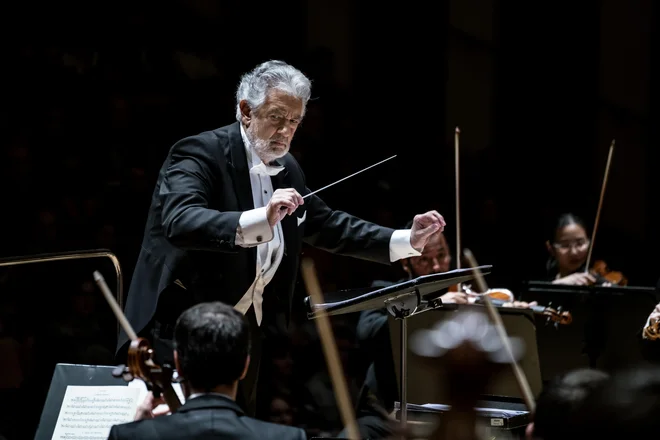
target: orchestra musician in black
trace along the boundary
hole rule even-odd
[[[157,415],[152,412],[163,403],[162,399],[155,399],[150,392],[137,414],[134,422],[116,425],[110,429],[109,440],[137,439],[148,440],[230,438],[253,440],[271,439],[276,440],[306,440],[306,433],[300,428],[269,423],[249,417],[236,401],[239,381],[246,376],[250,361],[250,329],[246,318],[232,307],[220,302],[209,302],[196,305],[183,312],[175,325],[173,358],[179,377],[183,379],[182,387],[185,398],[185,404],[171,414],[164,412]]]

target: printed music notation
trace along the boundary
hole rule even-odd
[[[52,439],[57,440],[106,440],[112,425],[133,421],[139,402],[140,390],[135,388],[124,386],[68,386],[62,403]]]

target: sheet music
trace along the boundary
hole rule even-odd
[[[52,438],[54,440],[107,440],[112,425],[133,421],[138,406],[140,402],[139,398],[140,392],[138,388],[132,388],[125,386],[68,386],[65,394]]]

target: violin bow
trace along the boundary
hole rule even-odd
[[[349,439],[358,440],[361,438],[358,430],[345,376],[340,360],[336,343],[327,313],[323,310],[319,310],[317,315],[316,322],[324,353],[337,401],[343,423],[347,431]],[[325,302],[313,262],[309,257],[305,257],[301,263],[301,272],[309,295],[316,304],[322,304]]]
[[[119,322],[123,328],[132,343],[136,343],[135,348],[146,350],[147,353],[152,354],[153,352],[147,340],[139,338],[122,311],[112,294],[103,276],[98,271],[94,271],[93,276],[96,283],[99,287]],[[175,391],[170,386],[162,389],[163,396],[172,412],[176,411],[180,407],[181,402]],[[131,352],[133,345],[129,348],[128,373],[130,376],[130,380],[126,379],[125,373],[122,374],[127,382],[136,377],[144,381],[149,388],[149,380],[136,371],[130,366],[131,362]]]
[[[461,226],[460,217],[460,185],[459,146],[459,142],[460,130],[458,126],[455,129],[454,143],[455,155],[455,198],[456,220],[456,268],[461,269],[461,233],[460,224]],[[458,285],[458,290],[460,293],[461,287],[460,282]]]
[[[488,295],[481,296],[486,306],[486,310],[496,328],[498,334],[504,346],[516,380],[526,405],[532,414],[535,410],[535,400],[528,381],[524,373],[516,360],[500,315]],[[465,249],[464,254],[473,269],[478,286],[484,292],[489,290],[474,257],[469,249]]]
[[[599,223],[606,188],[609,174],[610,167],[614,149],[615,144],[615,140],[613,139],[610,146],[609,152],[602,184],[598,207],[592,232],[592,236],[590,242],[588,254],[585,267],[585,273],[589,273],[589,269],[597,230]]]
[[[94,271],[93,276],[96,283],[99,287],[117,319],[131,341],[138,339],[136,332],[133,329],[113,296],[103,276],[98,271]]]

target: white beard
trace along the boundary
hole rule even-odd
[[[271,141],[258,138],[254,132],[254,125],[250,125],[246,131],[246,135],[251,144],[252,148],[259,158],[266,164],[268,164],[279,158],[283,157],[287,153],[289,149],[281,150],[276,150],[271,147]]]

